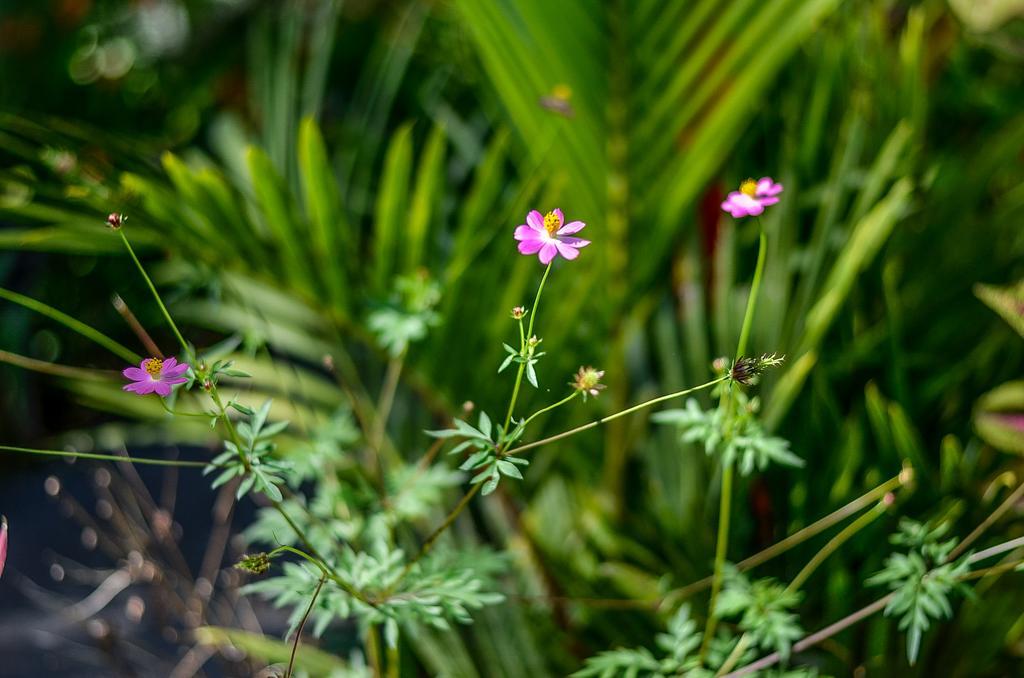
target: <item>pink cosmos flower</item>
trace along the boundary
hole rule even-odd
[[[8,530],[7,521],[4,516],[0,516],[0,576],[2,576],[7,556],[8,544]]]
[[[184,383],[189,380],[182,375],[190,368],[187,363],[179,364],[174,357],[165,360],[150,358],[143,360],[138,367],[129,367],[123,371],[123,375],[133,382],[124,386],[123,390],[143,395],[155,392],[160,396],[165,397],[170,395],[172,385]]]
[[[578,249],[590,245],[590,241],[570,236],[584,228],[586,224],[580,220],[564,224],[563,212],[557,208],[542,216],[538,210],[531,211],[527,216],[525,225],[520,225],[515,231],[514,238],[519,241],[518,250],[525,255],[531,255],[539,252],[539,258],[542,264],[548,265],[559,254],[568,260],[575,259],[579,254]]]
[[[729,193],[726,200],[721,204],[722,209],[728,212],[735,218],[760,215],[766,207],[779,201],[778,195],[783,191],[783,185],[774,182],[770,177],[764,177],[757,181],[749,179],[741,184],[739,191],[734,191]]]

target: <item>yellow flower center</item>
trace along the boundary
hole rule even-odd
[[[751,179],[748,179],[741,184],[740,188],[740,192],[750,197],[755,197],[757,192],[757,182]]]
[[[156,358],[151,358],[146,361],[145,368],[146,372],[152,377],[156,377],[160,375],[163,367],[163,361]]]
[[[553,235],[559,227],[559,220],[557,216],[554,212],[548,212],[544,217],[544,226],[548,233]]]
[[[572,91],[570,87],[563,83],[561,83],[554,86],[551,91],[551,97],[564,101],[568,101],[572,95]]]

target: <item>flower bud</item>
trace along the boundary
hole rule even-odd
[[[106,222],[110,228],[117,230],[122,227],[127,218],[125,215],[118,213],[111,213],[106,217]]]
[[[515,306],[511,311],[511,315],[512,319],[517,320],[521,320],[526,316],[527,312],[524,306]]]
[[[234,567],[253,574],[260,575],[266,573],[270,568],[270,559],[267,553],[261,552],[260,553],[243,555],[241,559]]]

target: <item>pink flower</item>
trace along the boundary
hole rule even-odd
[[[774,182],[770,177],[764,177],[757,181],[749,179],[741,184],[740,190],[729,193],[726,200],[721,204],[722,209],[728,212],[735,218],[760,215],[766,207],[779,201],[778,195],[783,191],[783,185]]]
[[[129,367],[123,371],[123,375],[133,382],[124,386],[123,390],[143,395],[155,392],[159,395],[165,397],[171,394],[171,385],[185,383],[188,379],[182,376],[190,367],[187,363],[179,364],[174,357],[165,360],[150,358],[143,360],[138,367]]]
[[[580,221],[574,221],[563,225],[564,219],[562,211],[557,208],[542,216],[538,210],[531,211],[527,216],[525,225],[520,225],[515,231],[515,239],[519,241],[518,250],[525,255],[531,255],[539,252],[539,258],[542,264],[548,264],[559,254],[568,260],[575,259],[579,254],[578,249],[590,245],[590,241],[570,236],[584,228],[586,224]]]
[[[6,517],[0,515],[0,576],[2,576],[7,556],[8,544],[8,529]]]

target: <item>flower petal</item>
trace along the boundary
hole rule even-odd
[[[560,208],[555,208],[552,212],[556,217],[558,221],[558,228],[561,228],[564,223],[564,214]]]
[[[0,516],[0,576],[3,573],[7,557],[8,547],[8,525],[5,517]]]
[[[516,228],[514,235],[515,239],[520,241],[538,238],[540,235],[537,230],[527,225],[521,225]]]
[[[567,245],[574,248],[581,248],[589,245],[591,241],[580,238],[565,236],[560,236],[557,240],[563,244]]]
[[[533,210],[528,213],[526,220],[528,225],[536,231],[544,231],[543,215],[538,210]]]
[[[166,372],[166,371],[174,368],[178,363],[175,357],[170,357],[163,361],[162,366],[162,372]]]
[[[548,265],[555,257],[558,251],[555,243],[556,241],[551,241],[543,244],[542,248],[540,249],[539,258],[542,264]]]
[[[576,248],[560,241],[556,241],[555,244],[559,253],[567,260],[573,260],[579,256],[579,250]]]
[[[169,369],[168,370],[165,364],[165,368],[162,372],[162,377],[178,377],[183,374],[189,369],[189,365],[186,363],[181,363]]]
[[[168,383],[164,382],[154,382],[154,391],[162,397],[166,397],[170,395],[171,391],[171,387]]]
[[[783,191],[783,185],[774,182],[771,177],[763,177],[758,181],[756,191],[758,196],[773,196],[777,195]]]
[[[779,202],[779,197],[763,197],[758,199],[759,203],[763,206],[768,206]]]
[[[161,380],[161,383],[172,385],[176,385],[178,384],[185,383],[189,380],[184,377],[176,377],[166,378],[166,377]]]
[[[143,369],[135,367],[129,367],[122,371],[123,376],[134,381],[146,380],[149,376],[147,372]]]
[[[155,386],[156,382],[148,381],[139,381],[128,384],[123,387],[123,390],[135,393],[141,395],[145,395],[151,393],[155,390]]]
[[[536,253],[545,245],[545,241],[539,238],[520,242],[518,246],[519,252],[525,255],[531,255]]]
[[[573,221],[564,226],[557,231],[557,235],[567,235],[575,233],[583,229],[587,225],[581,221]]]

